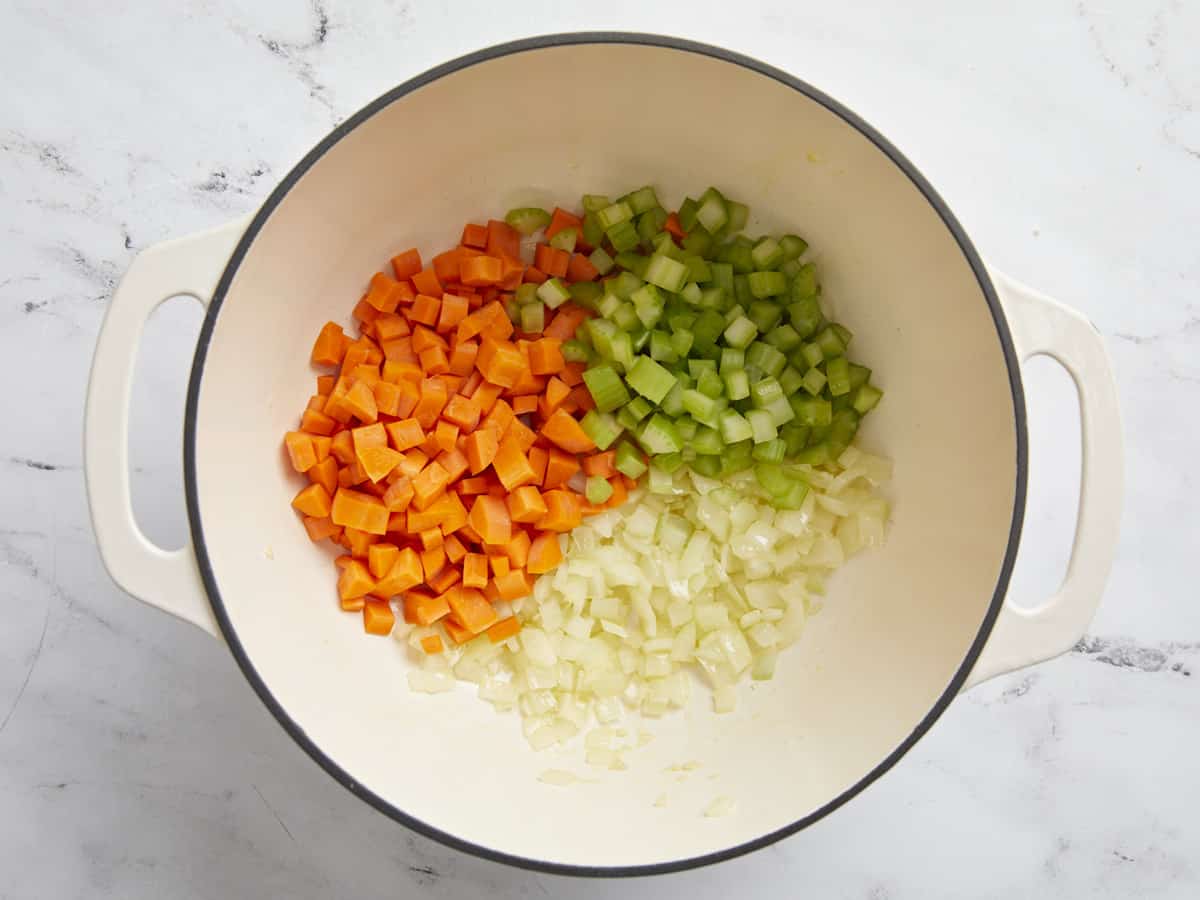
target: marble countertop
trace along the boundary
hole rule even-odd
[[[866,2],[816,5],[746,0],[702,16],[696,4],[580,3],[189,1],[173,4],[39,4],[17,0],[0,34],[6,89],[0,97],[0,367],[6,387],[0,408],[0,898],[273,896],[600,897],[804,895],[823,898],[1192,897],[1200,896],[1200,614],[1193,567],[1200,536],[1198,389],[1200,354],[1200,5],[1173,0],[1017,0],[1004,4]],[[94,341],[114,284],[140,248],[250,212],[297,158],[333,125],[396,82],[461,53],[528,33],[589,28],[659,31],[727,45],[788,69],[838,97],[881,129],[929,176],[994,265],[1084,311],[1106,336],[1118,376],[1126,428],[1128,476],[1122,543],[1105,599],[1088,636],[1068,655],[967,692],[893,771],[845,808],[792,839],[712,869],[620,884],[537,875],[464,856],[391,824],[320,772],[264,711],[226,651],[206,634],[128,598],[106,577],[90,530],[81,471],[82,398]],[[178,438],[187,363],[201,317],[195,304],[173,303],[154,318],[135,396],[135,506],[150,536],[176,546],[185,539]],[[1078,449],[1060,438],[1073,409],[1070,391],[1047,366],[1030,373],[1032,483],[1027,536],[1013,592],[1033,597],[1052,589],[1065,554]]]

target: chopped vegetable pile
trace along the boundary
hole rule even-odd
[[[427,659],[409,678],[414,690],[445,691],[458,679],[477,682],[482,697],[502,708],[519,707],[535,747],[572,736],[591,716],[612,723],[626,704],[654,716],[686,702],[691,662],[709,677],[718,711],[733,708],[733,685],[741,676],[770,677],[778,650],[796,637],[829,572],[856,550],[881,543],[888,508],[871,490],[889,476],[889,464],[851,446],[860,422],[883,397],[867,369],[846,357],[852,334],[821,312],[821,288],[804,240],[794,235],[745,237],[748,209],[711,188],[670,214],[648,186],[616,199],[585,194],[582,215],[523,207],[485,225],[466,224],[459,244],[424,264],[416,248],[391,259],[391,273],[377,272],[353,312],[360,334],[353,339],[334,321],[323,326],[311,353],[314,364],[329,368],[285,444],[292,466],[310,481],[292,500],[312,541],[331,540],[347,551],[336,559],[341,607],[361,614],[368,634],[398,633]]]

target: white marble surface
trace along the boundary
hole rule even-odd
[[[8,2],[0,42],[5,89],[0,95],[0,374],[0,779],[0,898],[527,896],[809,896],[826,898],[1193,897],[1200,895],[1200,610],[1194,578],[1200,523],[1195,473],[1200,344],[1200,5],[1186,0],[1016,0],[1006,4],[876,2],[807,4],[745,0],[703,13],[697,3],[514,3],[348,2],[32,3]],[[621,884],[535,875],[466,857],[408,832],[361,804],[314,766],[265,712],[227,653],[206,635],[125,597],[105,576],[89,529],[80,464],[82,397],[94,339],[115,281],[141,247],[251,211],[287,168],[334,124],[398,81],[462,52],[536,31],[589,28],[672,32],[741,49],[811,80],[874,122],[927,173],[993,264],[1087,312],[1106,336],[1117,368],[1127,430],[1128,492],[1120,554],[1092,634],[1070,655],[965,694],[897,768],[846,808],[792,839],[713,869]],[[152,535],[183,540],[178,431],[186,365],[200,316],[184,303],[157,319],[136,396],[138,509]],[[1030,390],[1034,468],[1029,529],[1016,590],[1033,597],[1061,568],[1071,473],[1070,392],[1039,375]]]

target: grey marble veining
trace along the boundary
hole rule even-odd
[[[1200,612],[1193,570],[1200,532],[1198,389],[1200,370],[1200,5],[1182,0],[1027,0],[993,5],[932,2],[804,5],[750,0],[700,15],[695,4],[386,3],[190,1],[176,4],[9,4],[0,40],[5,89],[0,95],[0,423],[0,898],[527,896],[807,896],[827,898],[1192,897],[1200,896]],[[537,30],[616,28],[672,33],[728,45],[790,70],[840,98],[891,137],[929,176],[994,265],[1084,311],[1107,337],[1117,370],[1127,435],[1128,490],[1121,548],[1104,603],[1089,635],[1065,657],[967,692],[894,770],[843,810],[776,846],[705,871],[617,884],[542,876],[475,860],[405,831],[356,800],[316,768],[265,713],[224,649],[194,629],[136,603],[108,581],[91,538],[80,464],[83,391],[96,333],[116,281],[140,248],[250,212],[305,150],[332,126],[396,82],[460,53]],[[141,369],[151,402],[135,407],[137,506],[148,531],[170,542],[184,540],[176,426],[197,315],[160,329]],[[1050,434],[1065,410],[1031,391],[1034,486],[1017,587],[1032,594],[1053,584],[1064,477],[1076,463]]]

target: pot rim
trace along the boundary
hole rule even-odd
[[[234,658],[256,694],[292,739],[325,771],[356,796],[395,821],[449,847],[490,860],[536,871],[584,877],[626,877],[673,873],[712,864],[760,849],[806,828],[848,802],[896,764],[934,724],[961,689],[987,641],[1004,601],[1019,544],[1025,505],[1028,472],[1026,414],[1019,362],[1000,301],[979,255],[950,208],[910,160],[858,115],[805,81],[748,56],[708,44],[658,34],[606,31],[586,31],[543,35],[499,44],[470,53],[428,70],[379,96],[333,129],[292,168],[257,211],[237,245],[217,285],[199,335],[188,387],[184,426],[184,477],[188,519],[198,567],[217,622]],[[208,556],[197,490],[196,443],[199,390],[215,322],[232,281],[261,228],[298,180],[340,140],[391,103],[426,85],[464,69],[518,53],[583,44],[631,44],[698,54],[748,69],[787,86],[826,108],[871,141],[906,175],[934,209],[959,246],[987,301],[1006,363],[1013,402],[1016,433],[1016,486],[1007,547],[990,605],[969,650],[939,699],[900,745],[849,788],[818,809],[775,831],[721,850],[660,863],[614,866],[566,864],[502,852],[455,836],[414,817],[363,786],[322,751],[281,706],[259,674],[241,642],[227,612]]]

